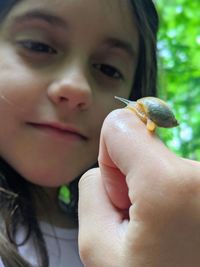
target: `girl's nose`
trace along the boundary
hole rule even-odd
[[[51,101],[55,104],[58,105],[62,103],[62,105],[66,105],[69,109],[74,109],[87,110],[91,104],[92,100],[92,92],[88,81],[85,75],[80,70],[76,69],[72,70],[74,71],[68,72],[66,70],[65,74],[60,76],[49,86],[48,91],[48,96]]]

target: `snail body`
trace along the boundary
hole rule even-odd
[[[147,125],[147,129],[150,131],[154,131],[156,127],[160,127],[169,128],[174,127],[178,125],[178,123],[172,111],[168,105],[162,100],[158,98],[154,97],[145,97],[141,98],[136,101],[132,101],[119,97],[114,97],[117,99],[121,101],[126,104],[127,104],[127,108],[135,112],[138,117]]]

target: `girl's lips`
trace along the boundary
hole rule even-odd
[[[66,138],[67,137],[72,137],[77,139],[88,140],[88,139],[89,138],[84,135],[78,130],[72,127],[68,127],[68,126],[56,123],[27,123],[33,127],[43,131],[50,134],[54,134],[54,135]]]

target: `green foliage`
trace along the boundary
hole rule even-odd
[[[161,130],[160,133],[161,137],[170,148],[178,154],[184,157],[200,160],[200,17],[199,13],[200,9],[200,0],[167,0],[157,0],[156,3],[160,16],[160,28],[158,42],[159,64],[159,96],[168,102],[172,107],[180,124],[177,128],[166,130]]]

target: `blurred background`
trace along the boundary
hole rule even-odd
[[[157,0],[156,3],[160,18],[160,26],[158,46],[159,60],[159,97],[167,101],[167,102],[173,109],[177,118],[180,123],[178,127],[170,129],[159,130],[159,134],[168,147],[179,155],[185,157],[193,159],[200,160],[200,0]]]

